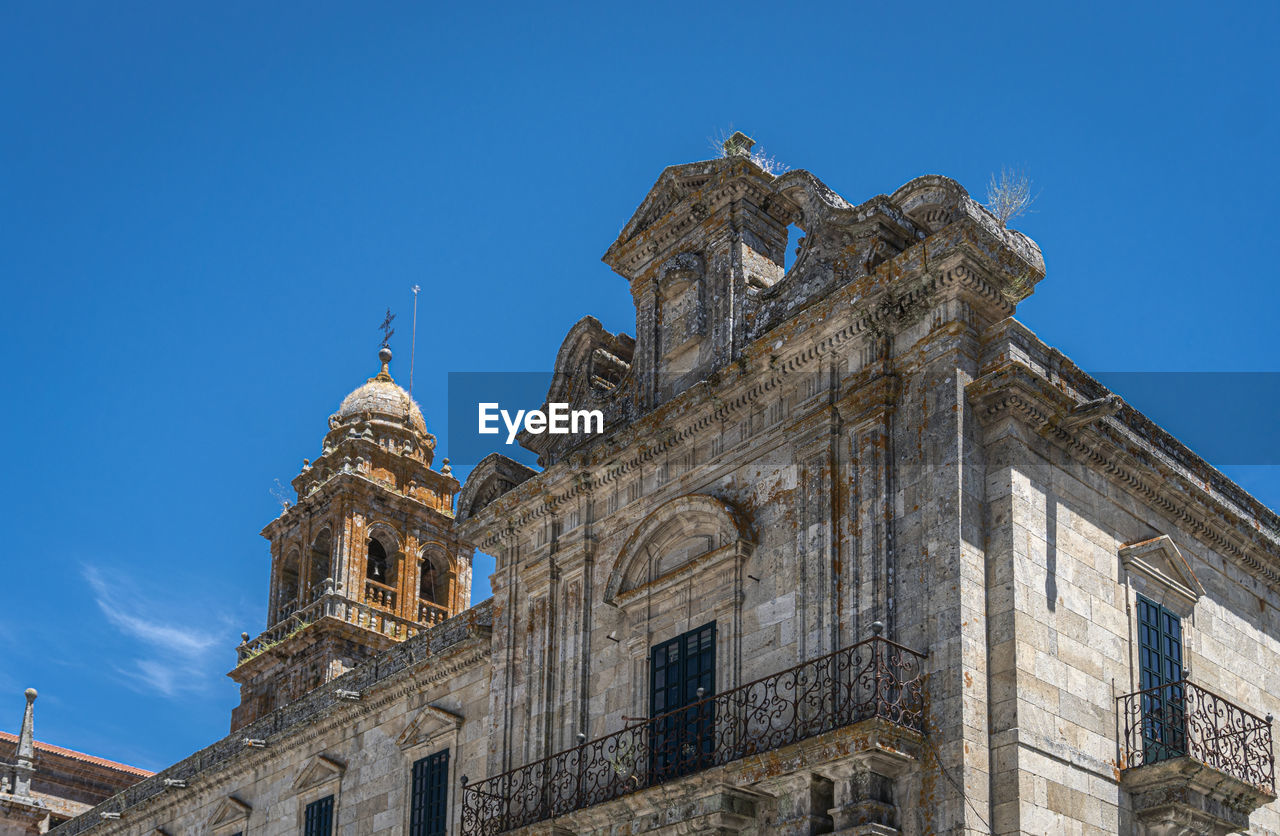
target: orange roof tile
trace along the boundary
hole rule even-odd
[[[141,777],[148,777],[155,774],[149,771],[72,750],[46,743],[36,740],[35,745],[38,752],[43,752],[104,767],[110,769],[127,773]],[[16,745],[18,741],[18,736],[10,733],[0,731],[0,740]]]

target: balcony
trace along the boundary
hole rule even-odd
[[[923,655],[878,636],[847,648],[650,719],[503,774],[464,786],[462,832],[471,836],[491,836],[550,819],[754,755],[766,753],[858,722],[876,720],[915,733],[923,733],[924,713]]]
[[[444,621],[449,617],[448,608],[419,597],[418,604],[418,621],[427,626],[433,626]]]
[[[1248,815],[1252,810],[1275,799],[1275,767],[1272,737],[1272,717],[1261,718],[1204,688],[1186,679],[1119,697],[1117,701],[1121,727],[1120,750],[1121,780],[1134,798],[1134,814],[1142,821],[1164,821],[1177,807],[1177,815],[1198,821],[1203,832],[1226,833],[1248,827]]]
[[[366,580],[364,599],[365,603],[383,610],[394,611],[396,606],[397,594],[394,587],[371,580]]]
[[[420,628],[417,623],[393,615],[378,608],[353,601],[336,592],[331,581],[327,581],[322,592],[313,602],[292,612],[289,617],[279,621],[252,640],[245,640],[237,648],[237,667],[275,647],[320,619],[328,618],[378,633],[396,640],[404,640],[416,634]]]

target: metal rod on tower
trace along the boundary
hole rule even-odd
[[[409,384],[409,395],[412,400],[413,387],[414,361],[416,350],[416,316],[418,295],[420,291],[420,286],[415,284],[412,289],[414,297],[412,330],[411,337],[411,362]]]

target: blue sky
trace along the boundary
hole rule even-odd
[[[569,325],[591,312],[613,330],[634,331],[628,286],[598,260],[665,165],[709,157],[708,138],[733,126],[747,131],[784,164],[810,170],[855,203],[930,171],[954,176],[981,199],[990,173],[1008,165],[1026,170],[1040,194],[1032,213],[1015,223],[1042,245],[1049,275],[1018,315],[1041,336],[1093,372],[1277,372],[1274,248],[1279,5],[990,4],[588,4],[551,11],[544,4],[90,3],[7,3],[0,11],[0,313],[9,428],[0,502],[6,534],[0,593],[0,729],[17,728],[24,686],[38,687],[37,736],[62,745],[156,769],[225,734],[237,690],[227,678],[239,632],[263,629],[269,554],[257,531],[279,512],[269,489],[318,453],[326,419],[347,392],[376,371],[377,325],[388,305],[399,313],[394,373],[406,378],[411,285],[422,285],[415,392],[447,456],[445,385],[448,371],[547,370]],[[1277,469],[1235,461],[1228,471],[1273,508],[1280,504]],[[1134,403],[1177,432],[1184,417],[1178,397]],[[1272,394],[1221,406],[1275,415]]]

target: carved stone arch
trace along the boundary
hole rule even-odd
[[[387,550],[389,556],[399,552],[403,549],[403,539],[396,527],[387,521],[378,520],[372,522],[366,527],[366,538],[377,538]]]
[[[312,539],[306,555],[306,581],[309,586],[308,594],[313,598],[317,596],[325,579],[335,577],[334,538],[330,526],[325,524]]]
[[[274,622],[287,617],[302,605],[302,573],[303,567],[300,548],[295,544],[286,545],[284,556],[280,560],[277,567],[275,606]]]
[[[728,558],[746,558],[753,548],[754,537],[744,517],[729,503],[708,495],[694,494],[673,499],[653,511],[640,523],[624,544],[613,567],[604,592],[604,601],[622,603],[641,587],[675,580],[702,566]]]
[[[854,216],[854,207],[833,190],[808,171],[797,169],[785,173],[777,178],[773,185],[778,195],[786,199],[788,207],[787,219],[807,234],[815,232],[817,226],[824,222],[837,219],[848,220]]]
[[[403,556],[403,540],[399,531],[387,521],[377,520],[368,525],[365,534],[365,578],[385,585],[394,587],[398,585],[399,570]],[[382,566],[376,569],[375,554],[381,549]]]
[[[928,234],[932,234],[965,214],[970,198],[968,192],[956,180],[940,175],[923,175],[912,180],[897,189],[890,198],[911,220],[923,228]]]
[[[456,575],[456,561],[444,541],[432,540],[422,544],[416,555],[417,594],[419,598],[446,607],[450,605],[450,592],[454,587],[454,579]],[[432,588],[426,588],[429,581]]]

